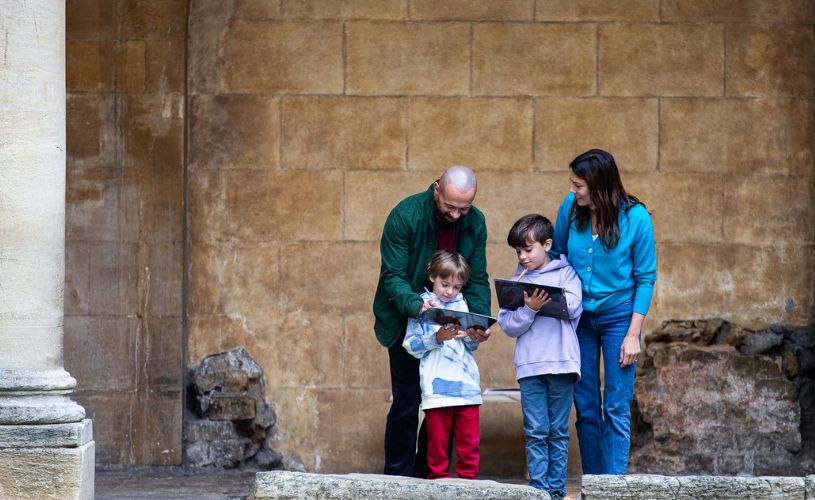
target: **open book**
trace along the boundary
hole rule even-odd
[[[568,319],[568,311],[566,302],[562,288],[525,282],[518,282],[511,280],[498,278],[494,278],[497,299],[500,307],[509,310],[513,310],[524,306],[524,298],[523,293],[525,290],[529,296],[537,289],[541,288],[545,290],[551,300],[543,306],[537,314],[558,319]]]
[[[443,325],[452,324],[459,324],[460,330],[466,330],[472,327],[482,329],[486,329],[496,322],[496,318],[475,313],[439,308],[430,308],[417,316],[417,320]]]

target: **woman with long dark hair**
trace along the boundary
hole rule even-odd
[[[575,158],[570,164],[570,191],[559,208],[555,227],[553,252],[566,255],[582,281],[583,311],[577,330],[581,356],[581,377],[574,390],[574,400],[577,416],[576,425],[584,474],[626,474],[630,444],[630,407],[633,397],[635,366],[640,350],[640,335],[643,322],[650,306],[656,275],[656,258],[653,226],[649,213],[639,199],[625,191],[614,158],[607,151],[592,149]],[[600,355],[602,351],[604,383],[602,396],[600,389]]]

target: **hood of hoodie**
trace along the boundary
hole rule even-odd
[[[523,282],[528,277],[544,275],[553,272],[559,272],[559,270],[570,265],[565,256],[561,254],[559,258],[551,260],[543,269],[532,270],[528,270],[524,276]],[[517,266],[516,272],[513,277],[517,277],[525,268],[519,263]]]

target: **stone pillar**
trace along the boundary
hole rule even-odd
[[[84,409],[68,398],[77,383],[64,369],[62,356],[63,320],[66,138],[65,126],[65,2],[61,0],[0,0],[0,498],[93,498],[94,446],[90,421],[84,419]]]

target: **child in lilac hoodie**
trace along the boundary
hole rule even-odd
[[[518,220],[511,229],[507,238],[508,244],[515,249],[519,263],[514,279],[526,282],[563,288],[569,319],[559,319],[536,314],[550,299],[543,289],[537,289],[530,295],[524,292],[525,305],[514,310],[500,309],[498,323],[508,336],[516,338],[514,361],[517,379],[520,385],[530,486],[546,491],[556,500],[565,496],[566,470],[568,454],[569,418],[574,386],[580,375],[580,351],[575,330],[582,311],[581,283],[575,271],[563,255],[553,260],[547,255],[552,245],[553,226],[548,219],[538,214],[529,214]]]

